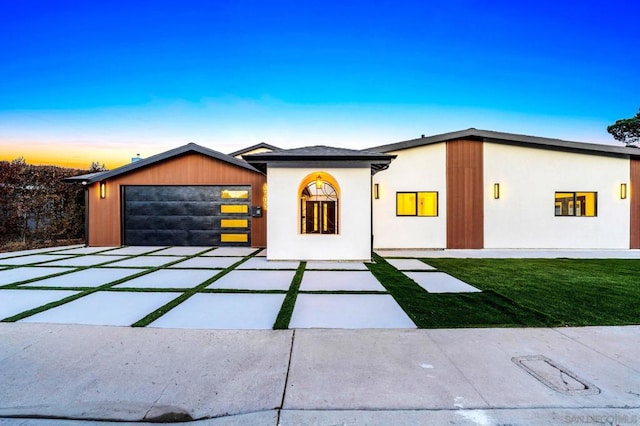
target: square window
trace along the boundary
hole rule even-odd
[[[416,192],[406,193],[402,193],[398,192],[397,195],[397,216],[416,216],[417,212],[416,203]]]
[[[414,216],[433,217],[438,216],[438,192],[432,191],[426,191],[422,192],[400,192],[396,193],[396,216]]]
[[[438,192],[418,192],[418,205],[417,209],[418,213],[418,216],[438,216]]]
[[[555,216],[578,216],[593,217],[597,216],[597,192],[555,192]]]

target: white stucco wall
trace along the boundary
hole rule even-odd
[[[485,248],[598,248],[625,249],[629,247],[629,235],[630,213],[629,199],[620,200],[620,184],[629,182],[629,160],[619,158],[554,151],[488,143],[484,143],[484,185],[485,189],[484,226]],[[556,217],[554,213],[555,191],[597,192],[597,217]],[[500,199],[493,199],[493,183],[500,183]]]
[[[267,259],[272,260],[371,260],[371,168],[282,168],[270,167],[267,172],[268,186],[268,204],[269,214],[267,228]],[[300,234],[300,196],[298,192],[302,180],[311,173],[320,171],[333,175],[340,188],[339,211],[339,235]]]
[[[388,153],[398,155],[388,169],[375,175],[374,182],[379,184],[380,198],[373,201],[374,219],[374,248],[446,248],[446,143],[440,143]],[[396,217],[396,192],[415,192],[429,191],[438,191],[438,217]]]

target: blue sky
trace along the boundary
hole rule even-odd
[[[153,1],[43,1],[13,0],[0,3],[0,160],[24,155],[28,162],[52,162],[68,165],[86,165],[95,160],[114,168],[138,153],[145,157],[192,141],[226,153],[262,141],[284,147],[320,144],[360,148],[471,127],[591,142],[614,143],[605,127],[617,119],[634,116],[640,106],[639,3],[627,0],[595,1],[482,2],[461,0],[439,1]]]

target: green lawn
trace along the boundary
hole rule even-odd
[[[422,328],[451,327],[514,326],[556,326],[615,325],[640,324],[640,260],[526,259],[422,259],[427,263],[482,290],[482,293],[430,294],[380,258],[376,257],[376,264],[370,265],[370,269],[380,280],[417,325]]]

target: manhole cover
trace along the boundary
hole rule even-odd
[[[545,385],[554,390],[561,393],[574,396],[590,395],[599,394],[601,389],[581,378],[566,368],[556,363],[552,360],[541,355],[513,357],[512,361]]]

